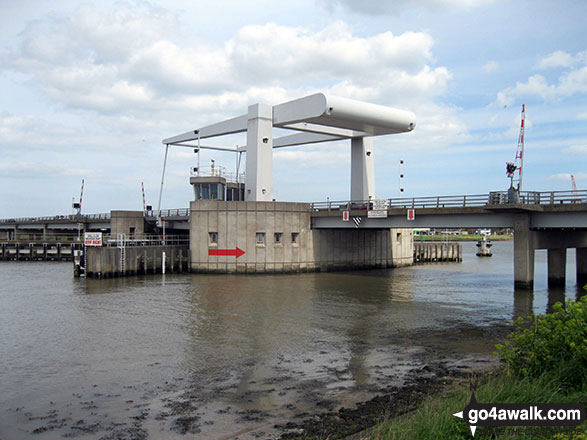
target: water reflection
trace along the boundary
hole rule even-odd
[[[513,320],[516,321],[520,318],[525,318],[534,314],[533,307],[534,298],[534,294],[532,290],[519,289],[514,290],[514,301]]]
[[[554,312],[554,304],[561,302],[564,307],[565,301],[565,292],[564,288],[558,287],[553,287],[548,289],[548,299],[546,313],[548,314]]]

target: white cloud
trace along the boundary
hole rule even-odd
[[[69,18],[52,18],[27,29],[17,50],[4,59],[5,65],[33,77],[38,86],[57,103],[69,108],[106,115],[143,117],[167,111],[189,111],[204,114],[219,112],[227,116],[258,100],[271,104],[315,91],[324,83],[332,92],[356,98],[367,97],[377,102],[404,107],[411,101],[429,100],[444,93],[452,74],[444,67],[433,67],[432,47],[435,40],[424,32],[407,32],[397,35],[386,32],[367,37],[355,36],[344,22],[336,22],[319,31],[311,31],[303,27],[282,26],[273,23],[242,27],[220,47],[202,41],[195,41],[189,45],[179,45],[169,33],[177,19],[168,13],[146,7],[103,13],[84,5]]]
[[[492,73],[498,70],[499,68],[499,63],[496,61],[493,60],[488,62],[482,68],[488,73]]]
[[[587,154],[587,145],[574,145],[569,147],[568,147],[563,150],[564,153],[577,154]]]
[[[360,0],[318,0],[319,3],[330,9],[337,6],[342,6],[350,10],[370,15],[381,14],[398,14],[409,9],[413,9],[419,7],[436,10],[441,9],[466,8],[466,9],[491,3],[495,0],[421,0],[417,2],[406,0],[396,0],[392,1],[384,0],[372,0],[368,1]]]
[[[564,68],[569,68],[577,64],[585,63],[587,56],[587,51],[579,52],[574,56],[564,51],[559,50],[552,53],[543,58],[538,64],[539,68],[544,69],[563,67]]]
[[[570,187],[571,183],[571,174],[569,173],[557,173],[559,174],[550,175],[547,179],[547,180],[552,181],[568,181]],[[581,180],[586,180],[587,178],[587,173],[581,172],[580,172],[573,174],[573,175],[576,181]]]
[[[537,74],[530,76],[526,82],[517,82],[515,86],[499,91],[495,103],[501,106],[511,105],[518,97],[536,97],[546,102],[549,102],[579,94],[587,93],[587,52],[582,52],[573,57],[569,56],[572,61],[568,60],[564,52],[556,52],[545,59],[545,65],[567,67],[569,68],[559,76],[558,83],[554,84],[549,83],[543,75]]]

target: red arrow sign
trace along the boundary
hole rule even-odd
[[[209,249],[209,255],[212,256],[234,256],[238,258],[244,254],[245,254],[245,251],[241,250],[240,248],[236,247],[236,249]]]

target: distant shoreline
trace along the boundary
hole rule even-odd
[[[475,234],[447,235],[438,234],[434,235],[425,235],[421,236],[414,233],[414,242],[423,241],[447,241],[451,242],[470,241],[477,241],[481,240],[483,236]],[[513,235],[490,235],[485,237],[490,241],[513,241],[514,238]]]

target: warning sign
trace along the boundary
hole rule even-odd
[[[350,217],[350,215],[349,211],[344,211],[342,212],[343,216],[343,221],[349,221]]]
[[[407,219],[408,221],[412,221],[415,220],[415,209],[408,209],[407,212]]]
[[[84,242],[85,246],[102,246],[102,232],[88,232],[84,233]]]

